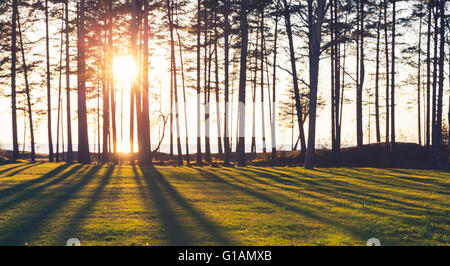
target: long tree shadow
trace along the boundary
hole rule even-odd
[[[11,167],[9,167],[0,171],[0,175],[1,175],[15,169],[23,167],[23,168],[27,168],[29,165],[33,165],[35,163],[14,163],[16,164],[11,163],[8,164],[12,164],[14,165]],[[0,166],[7,165],[9,165],[7,164],[0,164]]]
[[[385,180],[387,185],[394,186],[398,187],[399,186],[409,189],[421,190],[448,195],[449,194],[448,189],[446,184],[434,182],[428,182],[425,180],[420,178],[410,177],[417,174],[416,173],[410,173],[396,169],[389,169],[389,171],[383,171],[379,169],[371,170],[367,169],[351,168],[345,170],[359,175],[357,176],[352,175],[352,177],[358,178],[362,175],[370,175],[370,178],[376,179],[377,181],[381,180]],[[397,173],[408,176],[399,176],[392,173]],[[443,179],[445,177],[437,177],[437,176],[433,178]],[[425,176],[421,174],[418,174],[417,175],[427,177],[429,180],[429,176]],[[370,179],[371,182],[377,182],[374,180]]]
[[[63,181],[72,176],[81,170],[83,166],[81,165],[76,165],[66,172],[54,179],[49,182],[39,185],[30,189],[25,189],[22,191],[16,191],[14,195],[18,194],[19,195],[11,199],[0,204],[0,213],[5,211],[26,200],[34,197],[47,188],[57,184]],[[82,173],[77,174],[83,174]]]
[[[40,177],[12,186],[2,190],[0,190],[0,200],[4,198],[14,194],[22,191],[28,187],[44,182],[49,179],[54,177],[66,169],[70,166],[72,165],[68,164],[65,164],[59,166],[54,169],[53,169]]]
[[[135,165],[133,165],[133,169],[140,192],[143,195],[145,207],[149,209],[149,210],[155,207],[159,218],[163,227],[163,232],[166,236],[166,239],[169,243],[169,245],[181,246],[182,245],[193,245],[185,231],[183,230],[182,225],[176,213],[169,204],[169,202],[161,189],[154,179],[151,170],[145,170],[143,179],[145,183],[145,190],[140,176]]]
[[[320,194],[326,195],[330,198],[337,199],[364,204],[381,207],[386,210],[399,211],[403,214],[407,214],[415,216],[420,215],[430,215],[444,219],[447,215],[448,211],[442,210],[443,214],[441,215],[436,214],[434,209],[430,210],[421,205],[406,202],[379,196],[373,195],[374,191],[361,187],[357,186],[350,189],[351,184],[343,182],[337,184],[335,180],[331,180],[328,178],[323,180],[331,183],[331,184],[309,180],[299,179],[309,185],[304,187],[311,191],[315,191]],[[427,222],[402,215],[399,219],[405,224],[420,226],[424,225]],[[389,216],[389,214],[376,211],[372,209],[363,208],[361,211],[368,212],[381,215],[381,217]],[[264,169],[264,170],[274,174],[287,175],[287,174]],[[309,177],[313,177],[312,175],[303,173]],[[388,202],[397,203],[399,205],[394,205]],[[437,228],[436,227],[429,225],[426,226]],[[323,200],[325,199],[320,197],[319,200]],[[301,193],[307,193],[306,191],[302,191]],[[370,198],[378,199],[375,201]],[[386,200],[386,202],[380,201],[381,200]],[[341,193],[342,189],[345,193]],[[405,195],[397,195],[401,197]],[[258,170],[264,171],[263,170],[258,168]],[[273,180],[277,180],[275,177]]]
[[[298,193],[317,200],[338,206],[383,216],[390,215],[385,210],[401,211],[405,214],[412,214],[416,215],[419,211],[417,209],[413,209],[403,206],[394,206],[391,204],[373,200],[366,198],[372,195],[368,194],[361,188],[353,189],[344,188],[340,185],[332,184],[335,186],[331,186],[322,182],[309,181],[302,186],[305,190],[298,190],[288,187],[271,184],[273,186],[284,190]],[[383,206],[382,211],[378,211],[371,208],[362,208],[358,207],[354,204],[353,205],[348,203],[358,203],[361,206],[369,205],[376,206]],[[262,175],[275,181],[278,179],[274,176],[266,173],[248,169],[250,171]],[[315,191],[318,195],[311,193]],[[244,172],[242,175],[247,176]],[[345,193],[341,193],[343,189]],[[359,194],[355,192],[357,190]],[[339,198],[342,201],[338,201]]]
[[[266,202],[301,215],[307,218],[315,220],[323,224],[337,228],[354,236],[355,238],[360,240],[367,239],[367,235],[363,232],[361,232],[352,227],[347,225],[331,219],[315,211],[310,207],[305,204],[301,206],[296,205],[282,201],[268,194],[255,191],[254,189],[249,187],[243,186],[230,182],[226,179],[221,177],[215,173],[210,172],[200,168],[196,168],[200,173],[207,176],[212,179],[234,188],[244,193]],[[237,180],[238,179],[229,174],[223,173],[222,174],[233,180]]]
[[[330,178],[320,179],[316,179],[321,176],[312,175],[311,173],[301,172],[296,172],[294,169],[291,174],[307,177],[311,179],[295,179],[296,181],[301,183],[308,184],[311,189],[317,191],[330,192],[331,190],[335,190],[335,192],[346,193],[345,195],[355,201],[368,203],[376,205],[381,205],[387,208],[393,208],[391,204],[385,203],[382,201],[395,203],[404,206],[405,211],[409,208],[423,209],[424,207],[420,205],[413,203],[395,199],[380,195],[379,196],[380,192],[372,188],[368,188],[335,179]],[[292,176],[285,173],[280,172],[276,172],[266,169],[262,170],[260,171],[264,171],[292,178]]]
[[[206,233],[211,239],[215,243],[219,245],[233,245],[234,241],[230,238],[224,235],[223,229],[212,221],[204,214],[189,203],[169,182],[156,168],[150,167],[140,166],[140,169],[143,174],[143,178],[146,184],[165,230],[169,243],[173,245],[194,245],[201,244],[195,242],[183,231],[182,227],[183,227],[174,210],[168,203],[172,202],[183,209],[198,225],[204,233]]]
[[[41,208],[30,216],[24,215],[26,217],[16,217],[8,222],[0,232],[0,245],[23,245],[26,241],[30,241],[33,235],[38,234],[43,230],[44,225],[51,221],[53,215],[62,209],[69,200],[75,197],[77,192],[84,188],[101,168],[103,166],[93,166],[84,174],[83,174],[79,180],[73,184],[70,184],[60,188],[59,190],[62,195],[54,197],[55,199],[47,203]]]
[[[450,195],[450,192],[446,191],[427,185],[426,186],[412,183],[406,181],[402,179],[397,179],[398,176],[386,173],[378,173],[376,174],[368,170],[360,169],[345,169],[348,171],[356,173],[358,175],[353,175],[350,177],[364,181],[378,184],[391,187],[401,188],[420,191],[424,191],[432,193],[436,193],[446,195]],[[330,172],[322,170],[317,170],[332,174],[336,174],[336,172]],[[384,178],[378,175],[381,174],[386,177],[389,176],[389,178]],[[365,177],[361,175],[368,175],[371,177]],[[389,182],[383,180],[393,181]]]
[[[439,178],[441,179],[443,177],[431,176],[427,176],[427,178],[417,178],[410,175],[412,174],[399,169],[390,169],[390,171],[401,174],[406,175],[408,175],[408,177],[402,176],[401,175],[395,176],[400,179],[412,181],[423,184],[430,184],[438,186],[448,190],[449,188],[450,190],[450,184],[441,183],[439,182],[435,182],[434,178]],[[450,176],[450,175],[448,176],[449,178]]]
[[[30,163],[26,165],[26,166],[12,172],[7,175],[7,177],[15,176],[16,175],[28,169],[36,166],[39,165],[44,164],[41,162],[37,162],[39,163]]]
[[[55,239],[55,245],[60,245],[64,243],[64,241],[76,235],[79,231],[81,226],[101,198],[101,197],[104,192],[105,188],[108,184],[114,171],[115,167],[114,165],[110,166],[106,166],[107,170],[103,176],[102,174],[99,184],[94,191],[90,197],[77,211],[70,219],[70,223],[61,231]]]

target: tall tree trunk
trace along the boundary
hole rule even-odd
[[[432,119],[431,125],[432,123],[431,130],[432,130],[431,135],[432,141],[431,139],[432,145],[432,159],[436,151],[437,146],[436,143],[436,113],[437,83],[437,78],[438,80],[437,71],[437,67],[438,39],[438,29],[437,6],[434,0],[431,7],[435,9],[434,14],[434,27],[433,44],[434,42],[433,49],[433,70],[432,93],[432,109],[431,113]],[[434,163],[433,161],[432,161],[432,167]]]
[[[417,83],[417,105],[418,111],[417,109],[418,119],[418,142],[420,146],[422,144],[421,125],[421,52],[422,54],[421,45],[422,41],[421,43],[422,37],[421,39],[422,31],[422,17],[420,17],[419,22],[419,33],[418,54],[418,65],[417,70],[418,68]]]
[[[326,0],[318,0],[317,6],[315,12],[313,10],[313,0],[308,0],[308,30],[309,52],[310,95],[309,111],[308,143],[305,160],[305,169],[313,169],[314,165],[315,151],[316,125],[316,111],[318,87],[319,66],[322,32],[322,25],[326,10]],[[313,18],[313,12],[315,13]]]
[[[380,8],[379,11],[379,17],[377,27],[377,32],[376,53],[376,63],[375,84],[375,118],[376,126],[375,124],[376,130],[376,140],[378,143],[381,142],[380,122],[379,105],[379,90],[380,68],[380,44],[381,28],[382,8]]]
[[[108,61],[109,54],[109,50],[107,46],[107,29],[105,28],[104,45],[104,52],[102,85],[103,87],[103,97],[102,95],[103,101],[103,134],[102,151],[103,155],[102,162],[105,163],[109,160],[109,150],[110,144],[109,146],[110,132],[110,96],[108,82],[109,80],[108,75],[109,59]],[[108,17],[104,21],[105,26],[109,23]]]
[[[59,140],[60,134],[60,126],[61,128],[61,137],[63,138],[64,135],[62,131],[63,127],[62,110],[62,101],[61,97],[62,89],[62,61],[63,47],[64,17],[62,17],[61,22],[60,48],[59,69],[58,97],[57,118],[57,131],[56,150],[56,154],[55,156],[56,162],[59,162],[59,148],[60,144]],[[62,148],[63,153],[62,151],[63,157],[64,157],[64,148]],[[63,3],[62,10],[64,13],[64,5]],[[62,158],[63,161],[65,159],[63,158]]]
[[[363,125],[362,116],[363,118],[362,109],[362,96],[365,76],[364,53],[364,1],[359,1],[359,20],[360,24],[359,29],[359,42],[360,40],[359,51],[360,55],[359,56],[359,78],[357,86],[356,112],[357,116],[357,146],[358,148],[362,147],[363,143]]]
[[[30,128],[31,146],[31,161],[35,163],[35,147],[34,130],[33,123],[32,110],[31,101],[30,88],[28,78],[28,71],[25,58],[25,54],[23,42],[23,38],[21,28],[20,20],[19,16],[19,12],[17,12],[17,22],[19,34],[19,38],[20,46],[22,57],[23,68],[25,80],[25,90],[26,94],[28,115]]]
[[[197,68],[196,66],[197,74],[197,149],[196,160],[198,164],[202,164],[201,143],[201,127],[200,129],[201,121],[201,84],[200,86],[201,79],[200,75],[201,71],[200,53],[201,45],[201,0],[198,0],[197,3],[197,29],[196,27],[197,33]]]
[[[185,126],[186,144],[185,142],[186,148],[186,160],[188,167],[190,164],[189,143],[188,127],[187,108],[186,92],[185,83],[184,66],[182,48],[182,44],[180,35],[177,33],[179,44],[179,48],[181,68],[182,77],[183,93],[184,113]]]
[[[334,113],[335,117],[335,161],[338,165],[340,160],[339,156],[341,143],[341,120],[340,118],[342,109],[340,105],[341,99],[341,88],[340,75],[341,71],[340,60],[341,55],[340,52],[340,28],[336,26],[340,24],[339,17],[339,10],[338,1],[336,0],[334,2],[334,25],[336,25],[334,32],[335,37],[334,38],[335,42],[334,46],[335,56],[335,86],[334,84],[335,93],[334,97],[335,103],[335,109]]]
[[[138,4],[137,0],[132,0],[131,21],[131,45],[132,55],[134,62],[138,63],[137,39],[138,29],[137,20]],[[130,140],[131,152],[134,152],[134,121],[135,101],[135,97],[137,89],[137,84],[138,74],[134,78],[133,76],[132,86],[130,94]],[[136,120],[138,120],[138,114],[136,111]]]
[[[289,43],[290,59],[291,63],[293,83],[294,87],[295,103],[297,115],[297,120],[299,128],[300,134],[301,150],[303,156],[306,151],[306,143],[303,125],[302,117],[302,112],[300,95],[298,81],[296,65],[296,61],[294,47],[292,32],[292,28],[291,24],[290,15],[289,5],[286,0],[282,0],[284,1],[284,12],[286,27]]]
[[[439,33],[440,37],[439,50],[439,82],[438,87],[437,106],[436,131],[436,146],[435,151],[433,154],[434,169],[440,169],[442,166],[441,150],[442,148],[442,121],[443,109],[444,69],[445,47],[445,28],[446,24],[445,17],[445,0],[441,0],[437,2],[439,11],[440,22]],[[434,29],[437,31],[437,27]],[[435,45],[437,46],[437,42]]]
[[[251,147],[251,151],[252,159],[254,159],[256,154],[256,90],[257,84],[258,62],[258,47],[259,35],[259,31],[257,31],[255,47],[254,56],[255,61],[253,73],[252,88],[252,134]]]
[[[386,131],[385,136],[386,146],[389,150],[390,134],[390,124],[389,93],[390,82],[389,63],[389,52],[388,33],[387,12],[388,4],[388,0],[384,0],[384,27],[385,49],[386,71],[386,86],[385,90],[386,120],[386,124],[385,129]]]
[[[225,111],[224,118],[224,150],[225,148],[224,164],[227,165],[230,163],[231,157],[230,136],[229,123],[229,113],[230,109],[229,100],[229,42],[230,26],[229,19],[230,5],[229,0],[225,0],[224,19],[224,54],[225,52],[224,59],[224,88]]]
[[[16,72],[17,54],[16,56],[17,49],[16,47],[17,43],[16,38],[17,32],[16,27],[18,11],[18,5],[17,0],[12,0],[12,19],[11,42],[11,102],[12,124],[13,151],[12,159],[15,160],[19,158],[18,134],[17,133],[17,117],[16,96]]]
[[[222,140],[221,119],[220,107],[219,80],[219,76],[218,53],[218,38],[219,40],[218,31],[218,25],[217,27],[218,20],[217,9],[215,9],[214,12],[214,52],[215,74],[215,94],[216,106],[217,126],[218,148],[218,153],[220,158],[222,158],[223,153],[222,144]],[[215,1],[216,5],[218,5],[219,4],[217,0]]]
[[[261,54],[260,52],[261,57],[260,64],[260,73],[261,101],[261,119],[262,139],[263,152],[264,154],[267,152],[266,148],[266,144],[265,123],[265,109],[264,104],[265,106],[264,95],[264,43],[264,5],[262,5],[261,10],[261,23],[260,27],[261,37]]]
[[[208,13],[207,8],[205,5],[204,14],[204,25],[205,23],[204,30],[204,66],[205,64],[204,73],[204,92],[205,112],[204,116],[205,120],[205,160],[209,163],[211,163],[210,138],[210,85],[211,63],[211,52],[210,54],[211,46],[211,41],[210,43],[211,37],[208,41],[208,34],[209,30],[208,25],[209,25],[208,18]]]
[[[239,94],[239,104],[238,108],[239,118],[239,140],[237,149],[238,151],[238,166],[246,166],[245,149],[245,110],[246,82],[246,78],[248,38],[247,6],[248,6],[247,0],[240,0],[240,23],[241,43],[240,66]]]
[[[85,35],[84,22],[85,18],[84,9],[85,0],[81,0],[77,5],[78,9],[77,20],[78,24],[77,39],[77,48],[78,54],[77,59],[78,67],[77,71],[78,87],[77,91],[78,101],[78,157],[78,162],[82,164],[90,164],[90,158],[88,136],[87,110],[86,105],[86,74],[85,51]]]
[[[173,24],[173,15],[171,1],[167,0],[168,15],[169,21],[170,34],[171,46],[171,60],[173,79],[174,83],[173,84],[174,91],[175,109],[175,117],[177,137],[177,149],[178,155],[177,164],[182,166],[183,162],[182,158],[181,139],[180,132],[179,117],[178,94],[177,77],[175,53],[175,49],[173,29],[174,25]]]
[[[331,60],[330,58],[331,66],[331,100],[332,144],[332,159],[335,165],[339,165],[340,137],[341,132],[340,121],[340,67],[340,52],[339,29],[336,25],[339,25],[338,18],[338,4],[336,0],[331,2],[330,8],[331,14],[330,34],[331,44],[330,51],[331,49]]]
[[[108,8],[107,6],[108,12],[108,51],[109,57],[108,55],[109,62],[108,80],[111,105],[111,112],[112,146],[113,154],[117,153],[117,137],[116,114],[116,104],[115,99],[116,101],[115,93],[116,95],[114,72],[114,61],[113,26],[113,6],[112,0],[108,0]],[[114,162],[116,160],[116,156],[114,155],[113,158]]]
[[[427,5],[428,12],[427,23],[428,28],[427,33],[427,59],[426,64],[427,62],[427,79],[426,100],[426,116],[425,120],[426,120],[425,146],[429,149],[431,140],[430,139],[430,109],[431,87],[431,36],[432,14],[432,8],[431,1],[429,1]]]
[[[45,15],[46,37],[46,67],[47,89],[47,126],[48,134],[49,162],[53,162],[54,160],[53,149],[52,130],[51,113],[52,115],[51,102],[51,83],[50,68],[49,33],[49,29],[48,6],[48,0],[45,0]]]
[[[272,91],[273,97],[272,102],[272,106],[271,133],[272,155],[272,164],[276,164],[277,159],[276,140],[276,129],[275,131],[276,125],[276,82],[277,54],[278,28],[278,24],[279,18],[278,11],[277,13],[275,18],[274,41],[274,49],[273,70]],[[276,5],[277,12],[278,10],[279,6],[279,1],[277,1]]]
[[[329,24],[330,30],[330,63],[331,73],[330,78],[331,86],[331,102],[330,106],[331,114],[331,131],[332,153],[332,160],[335,165],[336,163],[336,129],[335,104],[335,81],[336,75],[335,68],[337,67],[335,57],[336,57],[335,52],[335,48],[334,44],[336,41],[334,32],[335,30],[334,7],[333,1],[331,1],[330,8],[330,26]]]
[[[396,0],[393,1],[392,32],[392,36],[391,51],[392,55],[391,64],[391,165],[395,165],[396,157],[396,146],[395,123],[395,70],[396,72],[395,66],[396,60],[395,56],[396,28]]]
[[[149,60],[149,52],[148,45],[149,35],[148,14],[149,10],[148,1],[146,0],[144,2],[144,35],[143,42],[144,40],[143,55],[143,90],[142,113],[142,143],[141,160],[143,160],[143,163],[147,165],[152,165],[152,161],[151,142],[150,124],[149,105],[149,66],[148,68]]]
[[[73,154],[72,139],[71,116],[70,83],[70,56],[69,49],[70,45],[69,34],[70,29],[69,24],[69,0],[65,0],[65,28],[66,50],[66,64],[65,69],[66,69],[65,73],[66,77],[66,104],[67,126],[67,147],[68,145],[67,152],[67,156],[66,159],[68,164],[73,163]]]

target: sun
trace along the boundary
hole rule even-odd
[[[137,73],[137,68],[136,64],[132,58],[131,56],[120,56],[118,57],[114,57],[114,69],[113,69],[115,80],[125,86],[129,85],[134,79]]]

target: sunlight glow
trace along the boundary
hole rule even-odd
[[[121,56],[119,57],[115,57],[114,60],[114,77],[116,81],[120,83],[124,86],[130,85],[137,73],[137,68],[136,64],[132,58],[131,56]]]
[[[125,153],[129,153],[131,151],[130,146],[130,145],[129,141],[123,140],[125,141],[118,141],[117,146],[117,148],[118,152]]]

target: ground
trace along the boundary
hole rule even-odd
[[[374,237],[380,239],[382,245],[450,245],[450,173],[438,171],[364,168],[323,168],[312,170],[290,167],[260,167],[230,168],[208,167],[149,167],[125,165],[121,166],[91,166],[41,163],[0,164],[0,245],[65,245],[66,240],[73,237],[80,239],[82,245],[365,245],[368,239]]]

